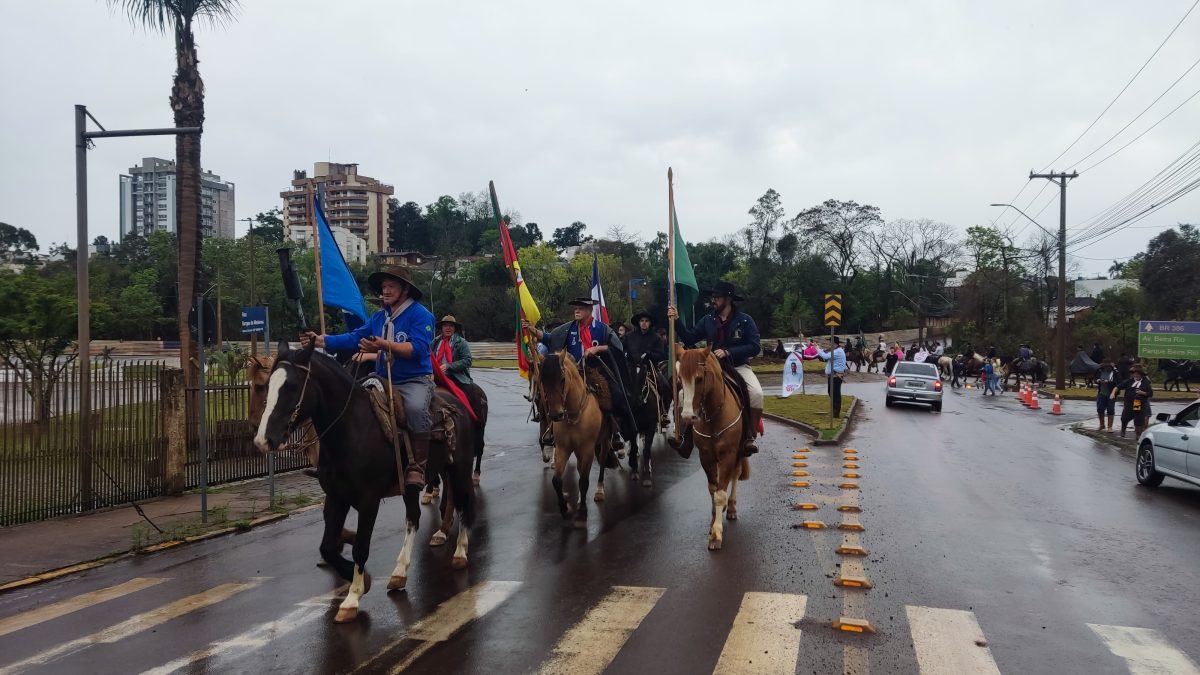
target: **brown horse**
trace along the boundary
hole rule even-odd
[[[736,501],[737,481],[749,479],[748,459],[740,455],[744,418],[735,387],[727,381],[718,360],[708,349],[686,349],[676,344],[674,355],[681,385],[678,406],[680,419],[685,428],[690,426],[703,468],[708,479],[708,487],[712,500],[712,518],[708,546],[709,550],[721,549],[723,541],[722,513],[730,520],[737,520]]]
[[[595,395],[589,390],[575,361],[565,349],[546,357],[540,365],[539,381],[541,385],[545,415],[551,420],[554,439],[554,473],[552,481],[557,494],[560,513],[565,519],[569,516],[568,506],[563,489],[563,474],[570,456],[575,455],[579,480],[578,508],[576,514],[576,525],[581,526],[585,523],[587,514],[586,497],[592,464],[611,434],[607,417],[602,412]],[[598,502],[604,499],[604,466],[601,462],[599,479],[594,498]]]

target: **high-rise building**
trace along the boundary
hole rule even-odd
[[[387,200],[394,192],[394,188],[375,179],[358,174],[357,164],[342,164],[327,162],[315,162],[312,178],[303,170],[295,170],[290,189],[280,193],[283,203],[285,236],[306,246],[311,240],[314,223],[311,207],[313,196],[323,191],[325,216],[331,228],[342,227],[366,242],[366,249],[370,254],[387,250]],[[344,256],[350,261],[351,255],[343,248]]]
[[[156,231],[177,232],[176,213],[176,165],[174,161],[153,157],[143,158],[141,166],[130,167],[128,175],[120,175],[120,237],[132,234],[145,237]],[[235,185],[210,171],[202,171],[201,204],[200,224],[203,236],[234,237]]]

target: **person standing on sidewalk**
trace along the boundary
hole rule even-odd
[[[1105,417],[1107,414],[1107,431],[1112,432],[1115,413],[1115,402],[1114,389],[1116,385],[1114,365],[1106,360],[1100,366],[1095,379],[1097,390],[1096,402],[1099,419],[1099,431],[1106,431]]]
[[[1153,389],[1142,365],[1136,363],[1130,367],[1130,378],[1117,385],[1116,391],[1124,391],[1124,405],[1121,417],[1121,437],[1124,438],[1128,424],[1132,421],[1135,431],[1135,438],[1141,435],[1146,426]]]
[[[834,418],[840,418],[841,402],[841,389],[846,370],[846,356],[839,337],[833,336],[832,341],[833,350],[829,352],[822,350],[818,353],[819,358],[826,361],[825,374],[827,378],[827,391],[831,399],[832,413]]]

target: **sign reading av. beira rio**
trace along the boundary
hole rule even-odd
[[[1141,320],[1138,329],[1138,356],[1144,358],[1160,358],[1181,360],[1200,359],[1200,322]]]
[[[261,333],[265,333],[267,322],[267,308],[264,306],[253,306],[251,307],[242,307],[240,315],[241,319],[241,330],[243,334]]]

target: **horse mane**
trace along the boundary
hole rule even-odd
[[[329,373],[342,384],[353,388],[356,384],[355,380],[337,359],[325,353],[313,350],[309,364],[310,368],[314,367]],[[284,362],[294,363],[300,352],[294,350],[275,358],[275,367]]]
[[[545,357],[542,362],[540,368],[540,378],[543,383],[559,381],[563,378],[561,358],[558,354],[550,354]]]

